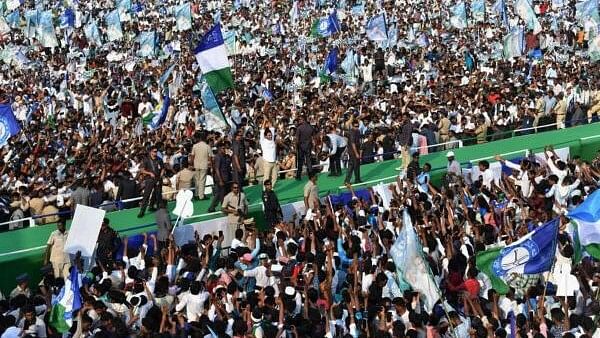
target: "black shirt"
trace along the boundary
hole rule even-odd
[[[273,190],[268,190],[263,191],[262,200],[263,200],[265,217],[268,221],[272,221],[277,219],[277,218],[282,216],[282,212],[277,196]]]
[[[309,123],[303,122],[298,128],[296,134],[296,138],[299,149],[306,150],[310,150],[312,147],[312,137],[315,132],[313,127]]]
[[[360,152],[361,147],[361,143],[360,140],[361,136],[359,130],[357,129],[351,129],[349,132],[348,138],[348,142],[349,154],[352,158],[357,158],[359,154],[355,154],[352,145],[355,145],[357,151]]]
[[[245,145],[243,140],[241,141],[233,140],[232,142],[232,146],[233,156],[237,158],[241,167],[241,170],[244,171],[245,169],[246,160],[245,151]]]
[[[225,183],[231,182],[231,163],[229,159],[226,155],[222,155],[217,153],[214,157],[215,170],[218,170],[221,178]],[[219,182],[216,174],[214,178],[215,183]]]
[[[153,160],[148,155],[143,162],[143,168],[148,171],[152,172],[155,174],[155,178],[158,178],[160,175],[164,165],[161,159],[157,157],[157,158]]]

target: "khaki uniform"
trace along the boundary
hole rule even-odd
[[[177,175],[177,188],[178,190],[185,189],[190,189],[192,186],[192,182],[195,176],[195,173],[187,168],[182,169]]]
[[[58,278],[63,277],[69,276],[70,260],[69,256],[64,251],[64,247],[67,240],[68,234],[68,230],[63,233],[57,230],[56,230],[51,233],[46,245],[51,245],[49,262],[50,261],[54,271],[54,276]]]
[[[565,98],[564,98],[559,101],[558,102],[554,108],[553,111],[556,116],[556,121],[557,129],[562,129],[566,128],[564,123],[567,110],[567,103]]]
[[[203,199],[205,196],[205,192],[206,178],[208,171],[210,160],[212,156],[212,150],[206,142],[202,141],[197,143],[193,146],[191,154],[194,158],[193,163],[195,171],[194,181],[196,189],[195,194],[198,198]]]

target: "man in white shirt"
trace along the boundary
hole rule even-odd
[[[271,127],[269,121],[264,121],[261,129],[260,130],[260,143],[263,156],[263,181],[270,178],[273,188],[277,180],[278,175],[277,152],[277,144],[275,132],[275,128]]]
[[[329,169],[330,173],[329,176],[341,176],[341,157],[347,146],[347,142],[345,138],[337,134],[335,127],[330,127],[329,133],[327,135],[330,141],[329,164]]]
[[[181,296],[179,303],[176,305],[175,310],[178,312],[186,308],[186,316],[188,323],[191,322],[198,321],[204,310],[204,303],[208,300],[209,296],[208,292],[204,291],[201,291],[201,285],[199,281],[193,281],[190,285],[190,292]]]

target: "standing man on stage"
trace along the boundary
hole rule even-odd
[[[264,188],[262,198],[263,203],[264,207],[264,212],[267,225],[271,230],[277,223],[283,219],[282,210],[280,204],[276,195],[272,188],[272,183],[270,179],[265,179],[264,184],[263,182]]]
[[[150,149],[149,155],[145,158],[140,169],[140,172],[143,176],[143,184],[144,188],[143,197],[141,204],[140,211],[137,217],[140,218],[144,216],[146,208],[150,205],[150,211],[155,211],[158,203],[162,196],[161,177],[164,171],[164,165],[161,159],[157,157],[158,150],[156,146],[152,146]]]
[[[314,128],[307,122],[305,117],[302,114],[298,119],[298,127],[296,133],[296,143],[297,161],[296,180],[301,180],[302,166],[306,165],[308,175],[312,172],[311,157],[311,151],[313,147],[313,136],[315,132]]]
[[[197,142],[192,148],[191,157],[191,161],[193,164],[194,169],[195,193],[196,198],[200,200],[205,199],[205,189],[207,173],[212,156],[212,150],[206,141],[206,133],[203,132],[198,133]]]
[[[361,137],[359,129],[359,123],[356,119],[352,123],[352,127],[349,132],[348,139],[348,144],[349,162],[347,174],[345,179],[345,183],[350,183],[351,178],[353,173],[355,178],[355,183],[361,183],[360,174],[360,160],[362,157],[361,143],[360,139]]]

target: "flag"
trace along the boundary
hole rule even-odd
[[[476,265],[478,269],[486,274],[491,280],[493,288],[499,293],[504,294],[508,291],[508,287],[505,282],[506,278],[510,275],[535,274],[547,271],[551,269],[554,259],[556,251],[556,241],[559,225],[559,219],[556,218],[539,227],[517,241],[505,247],[493,248],[479,253],[476,257]]]
[[[354,53],[352,49],[348,49],[346,53],[346,55],[340,66],[344,72],[346,74],[351,75],[354,73],[355,67],[355,60]]]
[[[407,283],[416,291],[420,293],[421,299],[424,303],[427,310],[430,312],[440,297],[440,293],[436,283],[433,278],[428,263],[423,256],[423,250],[413,227],[412,222],[407,210],[403,210],[403,226],[397,238],[390,251],[390,255],[394,263],[398,270],[396,274],[400,282],[399,284],[401,289],[403,288],[402,284]]]
[[[472,19],[477,22],[481,22],[485,21],[485,0],[474,0],[471,2],[470,9]]]
[[[597,190],[590,195],[577,207],[568,213],[568,217],[575,221],[577,226],[576,228],[578,240],[580,241],[582,247],[592,256],[597,259],[600,259],[600,190]],[[598,37],[594,40],[597,41]]]
[[[213,28],[204,35],[194,52],[196,57],[197,62],[207,83],[211,88],[213,92],[219,93],[225,89],[234,87],[233,79],[226,49],[221,31],[221,27],[218,22]]]
[[[65,283],[55,301],[53,302],[53,306],[50,313],[49,324],[55,328],[60,333],[64,333],[68,332],[72,325],[73,321],[74,313],[82,307],[82,299],[80,291],[78,271],[75,264],[71,269],[69,277],[65,279]]]
[[[583,24],[586,20],[591,19],[597,24],[600,23],[600,19],[598,9],[598,0],[586,0],[576,4],[575,16],[578,21]]]
[[[120,21],[119,15],[119,9],[116,9],[106,14],[104,18],[107,28],[106,32],[108,41],[112,41],[119,40],[123,38],[123,34]]]
[[[5,146],[9,138],[19,133],[21,128],[15,117],[12,109],[10,104],[0,104],[0,147]]]
[[[336,33],[340,31],[340,26],[336,10],[327,17],[316,19],[313,23],[311,27],[311,31],[310,36],[315,37],[327,37]]]
[[[18,11],[13,11],[5,17],[7,24],[12,28],[17,28],[19,24],[20,20],[20,12]]]
[[[22,3],[22,1],[20,0],[8,0],[5,2],[6,10],[8,11],[12,11],[18,8],[19,8]]]
[[[397,45],[398,35],[398,30],[396,25],[394,24],[388,30],[388,38],[385,42],[385,47],[388,48],[392,48]]]
[[[137,42],[138,42],[140,46],[138,52],[137,50],[137,55],[141,57],[152,57],[155,55],[156,47],[156,31],[150,31],[148,32],[140,32],[137,38]]]
[[[261,95],[265,100],[269,102],[273,100],[273,96],[271,92],[267,87],[261,86]]]
[[[27,10],[25,13],[25,20],[26,22],[24,34],[26,38],[34,38],[36,34],[37,27],[39,26],[40,14],[39,10],[35,9],[36,10]]]
[[[60,27],[68,27],[73,28],[75,24],[75,14],[71,7],[67,8],[66,8],[60,18]]]
[[[503,41],[503,54],[505,59],[510,59],[514,57],[518,57],[522,55],[524,39],[524,34],[522,28],[517,28],[512,31],[506,35]]]
[[[0,16],[0,36],[6,34],[10,33],[11,29],[11,28],[4,17]]]
[[[532,29],[535,35],[542,31],[542,28],[533,9],[527,0],[517,0],[515,4],[515,11],[518,16],[527,24],[528,29]]]
[[[43,47],[45,48],[58,47],[58,41],[56,36],[54,27],[53,22],[52,10],[48,10],[41,13],[39,17],[39,24],[37,28],[37,37]]]
[[[132,7],[132,5],[131,0],[118,0],[117,3],[117,9],[119,13],[119,18],[120,22],[126,22],[130,20],[130,14]]]
[[[358,4],[360,5],[356,5],[351,8],[351,14],[354,16],[364,16],[365,14],[365,8],[364,4]]]
[[[336,72],[338,64],[338,48],[336,47],[332,49],[331,49],[326,59],[325,68],[328,75],[332,74]]]
[[[176,27],[178,31],[183,31],[191,29],[192,27],[191,7],[190,3],[185,3],[180,5],[175,6]]]
[[[237,50],[236,46],[237,36],[236,31],[230,30],[232,31],[227,31],[223,32],[223,37],[226,49],[229,56],[237,54]]]
[[[289,14],[292,25],[296,25],[299,17],[298,1],[294,1],[290,10]]]
[[[173,64],[163,73],[159,79],[159,88],[162,88],[164,83],[166,83],[172,72],[175,66],[175,64]]]
[[[430,43],[428,37],[425,33],[421,32],[418,37],[416,43],[419,47],[424,48],[428,47]]]
[[[202,80],[200,84],[200,93],[201,99],[205,113],[205,126],[207,130],[225,130],[229,126],[220,108],[212,90],[210,86],[206,81]]]
[[[86,38],[89,42],[93,42],[96,46],[100,46],[102,45],[102,41],[101,39],[99,30],[96,22],[93,18],[84,28],[84,31]]]
[[[592,62],[596,62],[596,61],[600,60],[600,35],[597,35],[593,40],[589,42],[588,50],[588,54]]]
[[[451,8],[450,23],[453,27],[459,29],[463,29],[467,27],[466,5],[464,1],[461,1],[455,5]]]
[[[167,92],[164,96],[162,101],[157,105],[153,111],[145,113],[142,117],[143,124],[147,126],[149,130],[154,130],[158,128],[165,121],[168,111],[170,104],[170,98]]]
[[[384,13],[371,18],[367,23],[366,30],[367,36],[369,40],[376,41],[384,41],[388,39],[387,28],[386,22]]]

